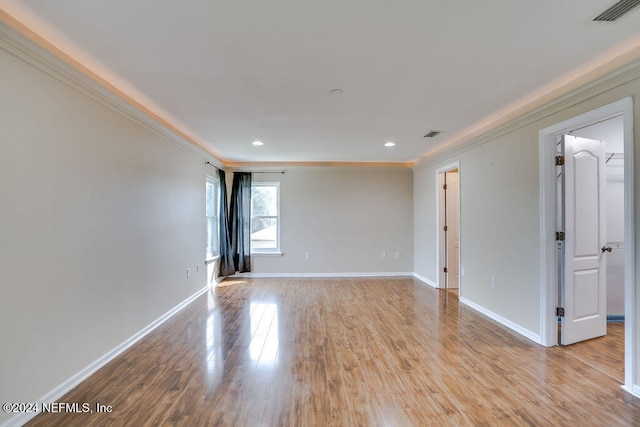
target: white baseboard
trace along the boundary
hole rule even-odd
[[[464,304],[486,316],[522,335],[538,344],[542,344],[540,335],[528,330],[489,310],[462,297],[460,297],[459,301]]]
[[[91,375],[137,342],[152,331],[184,308],[208,290],[208,285],[180,303],[130,338],[95,361],[71,377],[39,399],[35,402],[42,403],[51,403],[55,402]],[[22,413],[4,423],[1,427],[18,427],[23,425],[31,419],[35,417],[39,413]]]
[[[407,272],[374,272],[370,273],[238,273],[232,276],[226,277],[232,279],[235,277],[242,278],[320,278],[343,277],[409,277],[413,276],[413,273]]]
[[[413,275],[413,277],[426,284],[432,287],[437,289],[437,284],[434,282],[414,272]]]
[[[636,397],[640,398],[640,386],[638,385],[633,385],[629,387],[628,387],[625,385],[624,384],[621,388],[627,392],[635,396]]]

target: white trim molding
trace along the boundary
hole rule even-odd
[[[283,254],[281,250],[281,209],[280,202],[281,196],[280,181],[251,181],[251,194],[253,194],[254,189],[261,187],[276,187],[276,215],[254,215],[254,211],[251,212],[251,222],[253,225],[254,218],[259,219],[261,218],[273,220],[275,216],[276,224],[276,248],[257,248],[251,247],[251,256],[260,256],[264,254],[264,256],[282,256]],[[251,235],[249,240],[252,240]]]
[[[635,396],[636,397],[640,398],[640,386],[636,385],[629,387],[625,385],[624,384],[621,388],[627,392]]]
[[[447,288],[444,284],[446,281],[444,270],[444,263],[441,254],[445,247],[444,236],[441,229],[444,218],[444,211],[441,206],[444,201],[443,199],[442,186],[444,183],[443,173],[456,169],[459,175],[457,206],[458,204],[458,221],[457,226],[459,235],[458,236],[459,249],[461,245],[460,225],[461,223],[460,216],[460,185],[461,180],[460,176],[460,161],[456,161],[440,167],[436,169],[435,173],[436,197],[436,231],[436,267],[438,272],[437,277],[436,288]],[[460,273],[461,264],[462,250],[460,248],[458,257],[458,275],[460,282],[462,277]],[[458,286],[460,295],[462,294],[461,283]]]
[[[282,252],[276,251],[278,252],[251,252],[251,257],[281,257],[285,254]]]
[[[414,272],[413,275],[413,277],[422,282],[430,286],[435,289],[437,289],[437,283],[434,282]]]
[[[622,99],[540,130],[539,135],[540,239],[540,316],[541,344],[548,346],[557,345],[557,324],[555,314],[558,284],[556,269],[556,248],[555,235],[557,206],[556,187],[556,174],[554,158],[556,154],[556,137],[566,132],[623,114],[624,137],[624,206],[625,276],[624,280],[625,292],[625,390],[637,395],[639,385],[634,383],[639,368],[637,360],[637,333],[635,276],[634,177],[634,153],[633,98],[627,97]]]
[[[239,273],[232,276],[228,276],[229,279],[238,278],[337,278],[342,277],[346,278],[369,277],[413,277],[414,273],[408,272],[383,272],[361,273],[350,273],[347,272],[343,273]]]
[[[55,402],[83,381],[90,377],[90,376],[140,340],[144,337],[190,304],[196,299],[209,290],[209,286],[204,287],[174,307],[140,331],[71,377],[39,399],[35,401],[39,403],[51,403]],[[1,426],[4,427],[18,427],[23,425],[31,419],[35,417],[39,413],[23,413],[9,420]]]
[[[58,58],[53,54],[27,38],[4,22],[0,21],[0,48],[19,59],[35,67],[48,75],[93,99],[108,108],[124,116],[160,136],[165,140],[172,143],[193,154],[206,159],[219,168],[225,168],[223,161],[214,153],[210,151],[203,143],[187,139],[188,136],[180,134],[177,128],[171,128],[168,122],[162,123],[101,84],[63,60]]]
[[[538,344],[541,344],[541,339],[540,335],[533,332],[516,324],[505,318],[473,302],[462,297],[459,298],[460,302],[497,322],[533,341]]]
[[[414,170],[435,165],[447,159],[494,140],[499,137],[558,113],[587,100],[627,83],[640,78],[640,60],[636,60],[603,76],[599,77],[588,83],[537,107],[530,111],[525,113],[518,117],[503,124],[495,126],[476,136],[472,136],[456,144],[443,148],[415,161],[413,166]]]

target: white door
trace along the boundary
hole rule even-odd
[[[565,135],[563,139],[564,151],[564,217],[565,221],[564,268],[561,304],[566,314],[561,319],[561,344],[566,345],[601,336],[606,334],[606,267],[604,246],[606,241],[604,208],[605,168],[605,157],[604,142]]]
[[[446,190],[446,215],[447,237],[447,289],[459,289],[459,241],[458,222],[459,178],[458,172],[445,172]]]

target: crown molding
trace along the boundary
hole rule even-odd
[[[143,105],[42,38],[28,28],[0,9],[0,48],[17,58],[35,67],[48,75],[82,93],[110,109],[137,123],[168,141],[200,157],[205,158],[216,166],[222,168],[226,166],[219,156],[210,149],[203,143],[190,136],[173,125],[167,120]]]
[[[414,170],[437,164],[446,159],[482,145],[521,128],[556,114],[632,81],[640,79],[640,60],[636,60],[620,68],[555,98],[515,118],[475,136],[470,137],[462,142],[453,146],[444,148],[415,161],[412,166]]]
[[[344,162],[340,161],[284,162],[240,162],[226,161],[202,142],[182,131],[169,121],[145,106],[44,39],[0,8],[0,48],[58,80],[88,96],[105,106],[132,120],[182,148],[207,159],[214,166],[225,170],[247,168],[257,170],[276,167],[292,169],[315,167],[406,168],[411,168],[414,162]]]
[[[204,142],[182,130],[168,120],[136,100],[47,41],[0,8],[0,48],[124,116],[132,120],[167,140],[192,153],[205,158],[218,168],[227,169],[251,168],[255,169],[279,167],[296,168],[321,167],[387,167],[419,169],[424,166],[433,165],[447,158],[474,148],[537,121],[640,77],[640,63],[636,49],[624,58],[612,61],[522,106],[516,107],[486,126],[459,138],[459,142],[438,148],[412,161],[400,162],[344,162],[340,161],[298,162],[241,162],[227,161],[217,154]],[[630,58],[634,61],[602,76],[607,70]],[[599,72],[601,76],[575,89],[577,83],[587,80],[589,75],[597,77]],[[553,99],[554,93],[562,94]]]
[[[255,171],[259,171],[267,169],[280,168],[285,168],[289,170],[315,168],[326,168],[330,167],[341,168],[399,168],[408,169],[413,166],[413,162],[352,162],[330,161],[310,161],[308,162],[227,162],[226,165],[230,170],[251,169]]]

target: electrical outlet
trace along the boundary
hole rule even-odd
[[[490,280],[491,286],[490,284],[491,288],[495,289],[496,287],[496,281],[495,277],[491,277],[491,282]]]
[[[200,273],[199,272],[200,268],[199,264],[196,264],[196,274]]]
[[[310,259],[310,252],[305,252],[305,259],[308,260]]]
[[[191,276],[191,269],[189,268],[187,268],[187,278],[190,278]]]
[[[400,259],[401,255],[400,251],[396,251],[395,254],[395,259]]]
[[[386,251],[382,251],[381,254],[381,258],[386,258]]]

